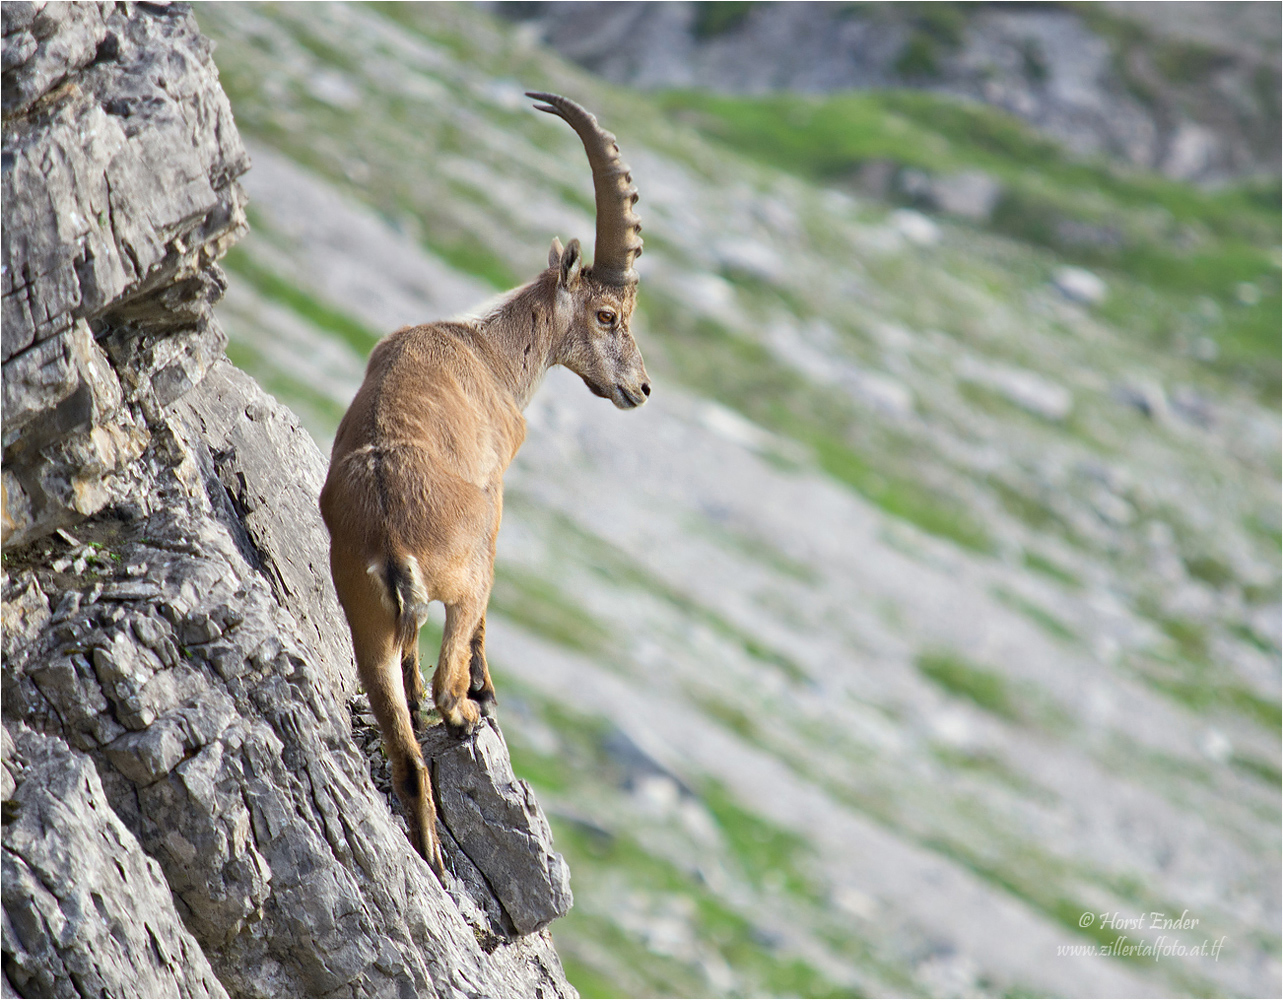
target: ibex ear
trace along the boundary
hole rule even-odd
[[[548,267],[555,267],[559,265],[561,256],[563,251],[563,247],[558,237],[553,237],[548,259]]]
[[[569,291],[573,291],[578,286],[582,267],[582,259],[579,240],[573,238],[560,255],[560,270],[559,285]]]

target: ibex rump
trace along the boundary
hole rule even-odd
[[[469,733],[496,702],[485,654],[485,614],[493,582],[496,539],[502,512],[502,475],[526,437],[523,411],[549,366],[561,364],[578,374],[592,391],[626,410],[642,404],[651,391],[643,361],[629,330],[638,279],[631,263],[641,251],[640,225],[631,208],[638,197],[614,140],[581,106],[556,95],[533,93],[538,109],[564,118],[581,137],[593,171],[597,211],[595,260],[585,268],[577,239],[564,248],[554,238],[545,272],[509,293],[483,317],[402,328],[381,341],[371,353],[364,381],[338,429],[319,505],[331,537],[331,568],[338,596],[350,626],[356,660],[390,759],[394,787],[405,811],[412,843],[440,876],[443,868],[430,781],[414,731],[424,687],[419,667],[418,634],[431,600],[446,605],[445,630],[431,694],[446,725],[454,735]]]

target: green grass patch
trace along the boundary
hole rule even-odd
[[[610,648],[612,635],[609,627],[595,618],[592,614],[550,582],[528,571],[500,564],[496,566],[496,575],[490,605],[502,615],[550,641],[598,658],[603,658]]]
[[[1183,655],[1174,659],[1154,653],[1136,655],[1129,659],[1135,673],[1152,687],[1198,713],[1218,710],[1232,713],[1259,726],[1268,732],[1278,733],[1283,727],[1283,708],[1278,700],[1265,697],[1223,675],[1217,665],[1207,660],[1205,653],[1206,634],[1201,628],[1193,627],[1187,631],[1183,628],[1178,629],[1201,657],[1196,659]]]
[[[1243,623],[1233,623],[1228,628],[1231,634],[1262,652],[1268,654],[1275,655],[1279,654],[1279,648],[1272,640],[1260,634],[1254,629]]]
[[[1031,684],[1013,681],[992,670],[973,663],[953,652],[944,649],[921,653],[916,662],[920,672],[951,695],[971,702],[980,708],[1002,719],[1047,733],[1062,735],[1074,727],[1073,719],[1066,711]]]
[[[228,269],[247,280],[258,294],[288,308],[319,329],[335,335],[352,347],[363,359],[381,337],[359,321],[343,311],[323,302],[308,292],[263,266],[242,246],[234,246],[222,261]]]
[[[1040,497],[1030,495],[1024,489],[991,475],[987,482],[1006,511],[1037,532],[1051,532],[1070,540],[1077,538],[1069,524],[1051,504]]]
[[[1062,641],[1074,644],[1080,643],[1079,636],[1068,626],[1058,618],[1040,605],[1003,587],[994,587],[991,592],[995,598],[1028,618],[1049,634]]]
[[[469,233],[456,231],[450,239],[444,234],[431,233],[425,239],[425,244],[448,262],[456,270],[481,278],[498,290],[516,287],[520,279],[504,260]],[[532,260],[531,277],[542,262]]]
[[[1023,719],[1011,690],[1011,684],[1005,677],[971,663],[956,654],[945,652],[927,652],[917,658],[917,667],[921,673],[952,695],[968,700],[986,711],[1012,722],[1019,722]]]
[[[1030,569],[1076,590],[1081,589],[1082,581],[1073,573],[1049,558],[1042,555],[1035,551],[1025,550],[1022,557],[1023,564]]]
[[[1031,414],[1010,401],[1007,397],[990,387],[962,380],[958,386],[958,394],[966,401],[983,413],[1007,421],[1015,419],[1028,418]]]
[[[760,746],[762,742],[758,722],[747,712],[720,699],[694,693],[692,698],[704,712],[724,725],[751,745]]]
[[[230,341],[225,352],[229,360],[240,369],[253,377],[265,391],[286,404],[296,413],[313,434],[332,434],[342,418],[346,408],[311,386],[293,378],[272,365],[250,346],[238,341]]]
[[[554,792],[560,792],[572,787],[573,772],[559,756],[540,754],[524,746],[519,741],[509,739],[510,758],[515,775],[527,781],[536,789]]]
[[[696,969],[648,949],[644,942],[626,932],[606,914],[586,914],[578,905],[552,927],[555,938],[572,939],[566,951],[578,957],[581,969],[590,970],[593,975],[586,984],[604,991],[596,995],[610,997],[682,997],[703,995],[708,989],[705,979]],[[565,829],[554,820],[553,827],[558,844],[574,871],[585,868],[584,855],[569,845]],[[600,858],[603,864],[612,858],[622,863],[614,849],[606,849]],[[603,962],[592,962],[588,956],[604,958]],[[570,982],[578,988],[579,983],[573,977]]]
[[[1268,761],[1252,756],[1237,754],[1231,755],[1230,762],[1233,767],[1261,781],[1268,787],[1277,792],[1283,780],[1283,774],[1277,761]]]
[[[607,720],[576,711],[557,700],[546,697],[492,664],[491,668],[499,693],[501,718],[507,698],[522,704],[522,711],[530,712],[557,734],[558,746],[553,754],[542,753],[515,739],[510,749],[515,773],[537,787],[552,791],[603,784],[618,785],[626,777],[615,767],[604,747],[614,728]]]
[[[1161,618],[1159,622],[1161,628],[1176,644],[1182,656],[1195,663],[1206,664],[1209,657],[1207,628],[1203,625],[1181,619]]]
[[[630,835],[619,833],[609,839],[595,836],[554,816],[550,820],[557,844],[578,877],[586,880],[608,872],[641,895],[657,901],[666,896],[686,897],[690,904],[692,930],[705,949],[719,953],[737,974],[736,995],[803,997],[852,997],[851,987],[840,987],[794,955],[775,952],[763,946],[761,932],[755,924],[709,890],[695,874],[648,853]],[[613,970],[592,965],[599,980],[633,988],[632,996],[707,996],[709,986],[693,968],[651,951],[612,922],[608,913],[591,913],[578,906],[554,926],[555,936],[588,939],[617,964]],[[736,826],[750,858],[775,857],[780,849],[788,850],[769,826]],[[760,822],[728,805],[724,816],[728,822],[754,824]],[[570,945],[568,951],[584,963],[591,949]],[[626,988],[610,995],[630,995]]]
[[[819,582],[819,575],[812,566],[789,556],[764,537],[725,526],[712,518],[705,515],[697,524],[702,529],[708,531],[719,544],[769,568],[777,573],[805,583],[813,585]]]
[[[932,755],[951,772],[980,774],[996,780],[1026,798],[1048,804],[1055,803],[1058,799],[1054,792],[1040,786],[1013,769],[997,755],[987,752],[970,752],[938,744],[932,746]]]
[[[618,998],[627,995],[618,983],[589,964],[580,960],[571,948],[562,946],[557,949],[567,979],[574,987],[581,998]],[[554,941],[557,935],[554,928]]]
[[[992,554],[996,547],[981,524],[962,506],[945,495],[907,477],[890,474],[875,469],[849,446],[821,434],[813,434],[810,442],[815,449],[821,468],[835,479],[848,485],[890,514],[910,522],[928,533],[950,540],[967,549],[983,554]]]
[[[807,842],[792,832],[779,827],[740,806],[725,788],[716,782],[710,782],[703,790],[702,799],[716,819],[732,851],[749,877],[759,888],[774,885],[800,898],[815,902],[822,902],[823,894],[812,878],[805,873],[816,864],[814,852]]]
[[[425,677],[425,682],[430,685],[432,672],[439,658],[444,629],[443,624],[439,616],[434,614],[429,617],[420,630],[419,637],[420,667]]]
[[[1217,699],[1239,714],[1252,719],[1265,730],[1277,734],[1283,727],[1283,708],[1279,701],[1267,698],[1238,685],[1225,685],[1215,689]]]
[[[1232,569],[1222,560],[1213,555],[1204,553],[1185,558],[1184,563],[1187,571],[1191,576],[1204,582],[1215,588],[1220,589],[1235,581],[1235,576]]]
[[[744,23],[751,11],[760,4],[751,0],[700,0],[694,4],[694,18],[692,29],[695,38],[703,40],[710,39],[734,30]]]

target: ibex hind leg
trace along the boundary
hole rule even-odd
[[[393,788],[402,806],[411,844],[441,878],[444,871],[440,846],[436,831],[436,816],[429,774],[414,732],[406,698],[405,677],[398,668],[404,648],[397,640],[394,618],[380,607],[367,607],[367,615],[349,616],[360,677],[365,687],[382,736],[390,765]],[[382,610],[387,620],[374,621]]]
[[[433,694],[436,705],[451,734],[456,737],[471,734],[480,720],[481,714],[478,704],[468,696],[472,681],[472,640],[483,618],[485,604],[481,601],[469,599],[447,606],[444,634],[438,665],[433,680]]]
[[[422,721],[419,711],[424,692],[424,684],[420,670],[418,642],[420,626],[427,616],[427,593],[422,583],[418,563],[411,555],[403,558],[390,558],[385,566],[386,583],[397,609],[396,627],[396,642],[400,652],[400,661],[405,698],[415,730],[421,729]]]
[[[493,718],[497,699],[495,689],[489,673],[485,650],[485,619],[484,614],[473,634],[470,644],[470,676],[469,697],[478,704],[481,715]]]
[[[421,708],[425,690],[420,664],[418,627],[416,623],[411,629],[402,628],[401,640],[401,672],[407,706],[412,724],[416,732],[422,730],[424,726]]]
[[[395,755],[389,746],[393,787],[402,806],[407,825],[408,838],[415,849],[441,879],[445,873],[439,837],[436,830],[436,814],[431,785],[430,772],[419,755]]]

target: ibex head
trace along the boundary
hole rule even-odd
[[[546,103],[535,105],[539,110],[560,116],[574,128],[583,143],[593,171],[596,206],[596,241],[593,265],[585,267],[577,238],[564,247],[555,237],[549,255],[549,280],[556,281],[556,327],[565,332],[551,360],[577,373],[594,394],[609,399],[622,410],[640,406],[650,394],[650,384],[639,349],[630,332],[638,278],[632,262],[642,253],[641,224],[632,208],[639,198],[627,165],[622,160],[614,135],[600,128],[592,115],[573,101],[553,94],[533,92],[526,95]]]

